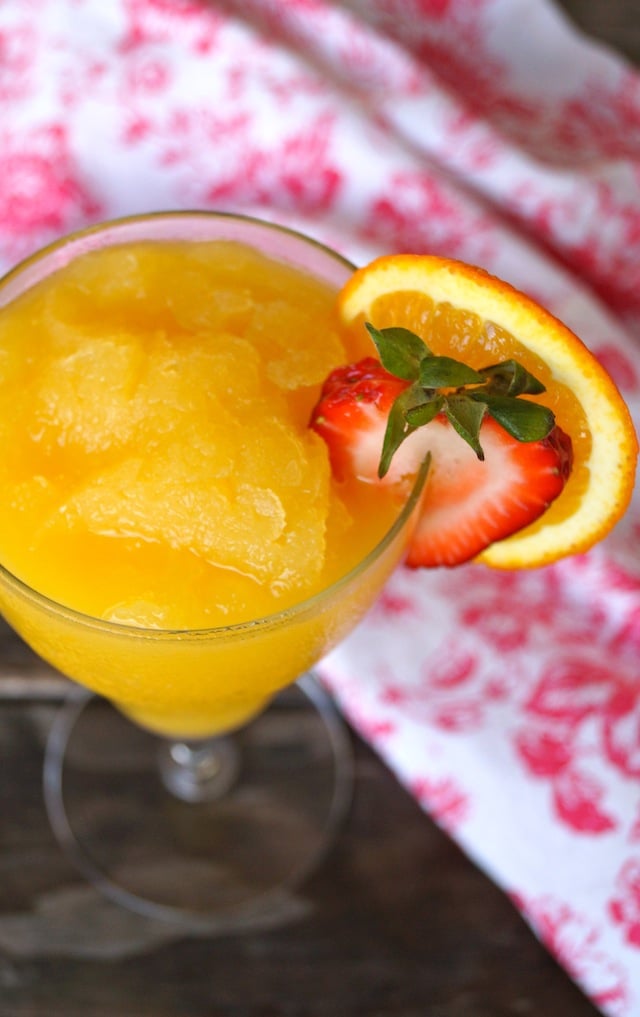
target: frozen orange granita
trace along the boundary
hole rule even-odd
[[[0,420],[0,559],[7,568],[40,593],[91,616],[128,624],[175,629],[206,628],[260,617],[311,595],[357,563],[383,534],[399,505],[378,500],[375,512],[362,511],[364,494],[355,483],[338,486],[332,479],[325,443],[307,426],[320,384],[333,367],[350,359],[333,318],[335,294],[328,285],[235,241],[139,243],[87,253],[27,292],[0,314],[0,389],[4,408]]]
[[[238,725],[263,708],[275,691],[296,679],[349,631],[371,603],[406,548],[415,501],[352,478],[340,481],[332,475],[326,443],[308,425],[326,374],[361,352],[340,333],[335,308],[337,290],[352,269],[335,254],[295,234],[249,220],[184,213],[120,221],[73,236],[22,264],[0,284],[0,485],[0,610],[26,641],[61,672],[106,696],[140,724],[167,735],[200,737]]]

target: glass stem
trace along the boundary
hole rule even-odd
[[[164,786],[171,794],[184,801],[194,803],[218,799],[225,795],[236,782],[240,768],[240,754],[234,739],[227,735],[206,740],[190,741],[186,740],[163,742],[160,748],[159,759],[160,772]]]

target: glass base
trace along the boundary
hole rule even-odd
[[[105,701],[80,688],[56,718],[48,741],[44,769],[45,797],[50,822],[61,845],[84,875],[110,899],[144,916],[174,922],[187,929],[232,932],[259,921],[263,927],[281,918],[283,901],[314,871],[327,851],[350,803],[353,773],[350,736],[329,697],[310,674],[277,696],[268,709],[245,727],[223,738],[224,774],[218,774],[208,759],[197,761],[206,783],[210,779],[211,793],[198,794],[170,769],[190,748],[179,743],[174,747],[130,722]]]

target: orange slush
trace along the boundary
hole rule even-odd
[[[334,318],[334,287],[234,240],[190,241],[134,241],[88,252],[44,278],[0,311],[0,484],[0,561],[10,575],[0,586],[0,606],[10,622],[38,652],[66,674],[105,695],[140,723],[163,733],[198,736],[237,725],[262,708],[274,691],[293,680],[336,643],[370,604],[402,552],[406,535],[399,531],[386,549],[350,580],[322,593],[359,565],[386,534],[402,508],[392,497],[355,482],[339,486],[332,477],[324,442],[306,426],[322,381],[332,368],[359,355],[339,331]]]

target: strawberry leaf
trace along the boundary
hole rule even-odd
[[[497,394],[501,393],[515,397],[524,394],[541,394],[546,390],[543,384],[515,360],[511,359],[482,369],[479,373],[486,382],[491,391]]]
[[[431,356],[423,359],[420,364],[419,380],[421,385],[426,388],[456,388],[481,383],[485,380],[480,373],[463,363],[447,356]]]
[[[484,460],[484,455],[479,438],[480,427],[486,411],[482,403],[474,401],[463,395],[455,395],[448,397],[444,411],[447,418],[457,432],[472,448],[480,460]]]
[[[491,416],[513,437],[522,442],[540,441],[547,436],[553,428],[555,422],[553,413],[549,408],[533,402],[508,396],[499,396],[477,390],[470,394],[472,400],[484,405]]]
[[[378,476],[382,479],[388,471],[393,457],[401,444],[410,432],[407,425],[403,408],[400,404],[401,395],[391,407],[387,421],[380,461],[378,468]]]
[[[445,398],[439,394],[411,408],[406,411],[406,419],[415,429],[425,425],[435,418],[442,410],[445,403]]]
[[[488,412],[516,441],[533,442],[544,439],[552,430],[555,422],[552,410],[519,396],[543,394],[545,386],[513,358],[478,370],[451,357],[434,355],[420,337],[406,328],[396,327],[378,329],[366,322],[366,327],[378,351],[382,365],[391,375],[411,383],[395,400],[388,417],[378,473],[381,478],[388,472],[392,459],[402,442],[417,429],[431,422],[439,413],[443,413],[456,431],[482,461],[484,455],[480,440],[480,430],[484,417]]]
[[[422,424],[413,424],[409,418],[410,412],[415,408],[425,403],[424,393],[418,385],[414,384],[402,392],[393,403],[387,421],[378,473],[380,478],[384,477],[388,471],[392,459],[402,442]]]
[[[430,351],[422,339],[409,330],[401,327],[390,327],[379,330],[367,322],[365,325],[377,349],[381,362],[387,371],[403,380],[414,381],[419,377],[420,364],[423,359],[430,356]]]

